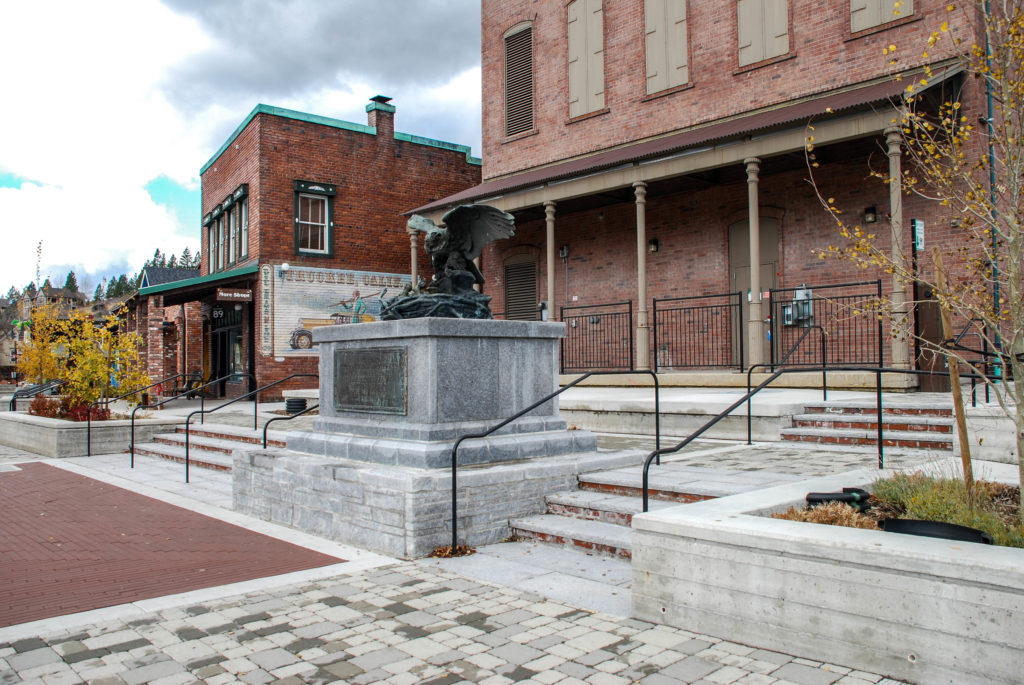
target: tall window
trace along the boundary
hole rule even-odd
[[[903,0],[897,3],[897,0],[850,0],[850,30],[854,33],[881,25],[913,14],[913,0]]]
[[[224,216],[222,215],[216,220],[217,242],[217,249],[216,258],[218,271],[223,269],[225,265],[225,233]]]
[[[647,93],[651,94],[684,85],[689,82],[688,65],[688,45],[686,4],[687,0],[645,0],[645,36]]]
[[[505,56],[505,135],[510,136],[532,130],[534,125],[532,27],[527,25],[514,27],[504,38]]]
[[[737,0],[738,42],[738,62],[740,67],[750,65],[770,58],[786,55],[789,51],[789,23],[788,0]]]
[[[244,259],[248,257],[248,243],[249,237],[248,214],[248,198],[246,197],[236,204],[236,209],[238,213],[239,237],[239,250],[238,248],[239,259]]]
[[[604,107],[604,47],[602,0],[574,0],[567,5],[568,39],[569,113],[570,118],[596,111]]]
[[[225,215],[227,242],[227,263],[230,265],[236,263],[237,235],[237,229],[235,207],[231,207]]]
[[[295,228],[294,239],[296,252],[327,255],[332,254],[332,199],[336,189],[332,185],[305,181],[295,181]]]
[[[216,254],[216,224],[212,221],[207,224],[208,238],[208,248],[206,252],[207,258],[207,269],[208,273],[213,273],[216,269],[214,254]]]

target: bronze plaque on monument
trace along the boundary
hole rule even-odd
[[[406,349],[401,347],[366,349],[336,349],[334,360],[334,407],[336,411],[351,411],[405,415],[407,395],[406,382]]]

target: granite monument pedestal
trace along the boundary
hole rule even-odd
[[[557,389],[558,347],[564,323],[427,318],[317,328],[313,333],[320,352],[320,414],[311,431],[293,432],[287,435],[287,449],[236,452],[234,466],[235,509],[352,544],[403,557],[422,556],[451,540],[451,449],[458,436],[483,432]],[[508,536],[508,519],[543,512],[545,494],[574,487],[581,472],[641,463],[639,453],[597,453],[594,434],[570,428],[559,416],[556,397],[486,438],[463,441],[459,451],[459,543],[475,545],[498,541]]]

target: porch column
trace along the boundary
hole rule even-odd
[[[762,312],[760,278],[760,235],[759,212],[759,181],[760,159],[756,158],[745,158],[748,187],[748,220],[750,272],[750,291],[748,313],[748,366],[765,362],[763,353],[765,336],[765,326]]]
[[[418,264],[417,241],[417,230],[407,226],[407,232],[410,238],[410,268],[411,282],[414,289],[418,288]]]
[[[889,168],[890,213],[891,243],[891,258],[895,264],[902,265],[906,271],[906,260],[903,248],[902,171],[901,173],[901,141],[899,129],[891,126],[885,130]],[[894,273],[892,284],[891,309],[890,313],[896,334],[892,337],[891,348],[891,361],[894,368],[910,368],[909,340],[907,334],[908,312],[906,300],[906,290],[897,273]]]
[[[554,308],[555,276],[555,238],[554,234],[556,201],[547,201],[544,203],[546,226],[546,288],[547,294],[546,305],[548,321],[557,321],[558,317]]]
[[[637,259],[637,296],[638,300],[635,363],[635,370],[650,370],[649,350],[650,346],[650,334],[647,304],[647,254],[648,250],[646,235],[646,201],[647,183],[640,181],[632,183],[635,193],[636,215]]]

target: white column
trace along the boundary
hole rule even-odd
[[[407,232],[410,238],[410,271],[412,287],[418,289],[418,261],[416,229],[407,226]]]
[[[636,208],[637,264],[637,298],[638,302],[635,359],[635,369],[640,370],[647,370],[651,369],[649,356],[650,342],[650,333],[647,304],[647,255],[648,251],[646,235],[646,202],[647,184],[641,181],[633,183]]]
[[[765,362],[763,351],[766,332],[763,318],[760,281],[760,234],[759,211],[759,181],[760,159],[756,158],[745,158],[748,187],[748,220],[750,272],[750,294],[748,312],[748,366]]]
[[[558,321],[554,305],[555,281],[555,238],[554,234],[556,202],[551,201],[544,202],[546,226],[546,268],[547,294],[546,305],[549,321]]]
[[[908,315],[905,287],[898,275],[899,271],[907,272],[906,258],[903,248],[903,215],[902,202],[901,139],[899,129],[892,127],[885,130],[889,171],[891,250],[891,258],[894,264],[903,265],[893,276],[890,314],[896,334],[892,337],[891,348],[891,364],[897,368],[910,368],[910,349],[907,331]]]

